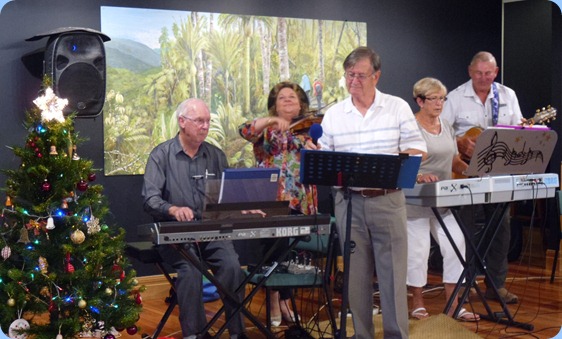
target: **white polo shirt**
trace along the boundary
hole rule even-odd
[[[484,104],[476,94],[472,85],[472,80],[470,80],[449,93],[442,112],[441,117],[449,122],[454,129],[457,136],[463,134],[472,127],[480,127],[484,129],[493,126],[492,121],[492,104],[493,94],[491,90]],[[520,124],[522,116],[517,97],[513,90],[499,83],[495,83],[498,90],[499,102],[498,125],[516,125]]]
[[[336,104],[326,112],[322,122],[323,136],[318,140],[323,150],[330,150],[344,152],[351,152],[367,154],[397,154],[408,149],[415,149],[425,152],[427,151],[425,142],[418,127],[410,106],[401,98],[383,93],[377,89],[374,102],[364,116],[354,106],[350,97]]]

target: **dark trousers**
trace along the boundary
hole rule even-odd
[[[486,286],[490,288],[490,283],[489,278],[498,289],[504,287],[508,271],[508,253],[510,244],[511,232],[509,213],[509,205],[499,223],[496,238],[491,239],[493,234],[492,230],[485,231],[485,225],[491,219],[497,204],[485,204],[487,205],[464,206],[460,208],[459,214],[468,232],[472,236],[472,240],[476,245],[482,238],[482,244],[480,250],[481,256],[488,246],[491,247],[484,259],[488,275],[485,280]],[[472,249],[467,245],[467,258],[472,258]],[[476,270],[481,271],[473,265],[470,269],[473,273]]]

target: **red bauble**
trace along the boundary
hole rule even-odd
[[[42,158],[42,154],[41,153],[37,153],[36,155],[38,158]]]
[[[105,339],[115,339],[115,336],[113,334],[109,333],[105,335],[104,338]]]
[[[96,174],[94,173],[90,173],[88,176],[88,181],[90,181],[91,182],[96,180]]]
[[[67,263],[66,266],[66,271],[69,273],[73,273],[75,272],[75,268],[74,267],[71,263]]]
[[[79,191],[86,191],[88,187],[88,183],[82,179],[77,183],[77,186],[76,186]]]
[[[142,303],[142,298],[140,294],[141,293],[137,293],[135,298],[135,302],[139,305],[143,304]]]
[[[43,191],[47,192],[51,190],[51,185],[45,178],[45,181],[43,183],[41,187]]]
[[[57,308],[56,304],[52,301],[49,303],[48,310],[51,314],[52,313],[56,311],[57,309]]]
[[[128,334],[131,335],[132,335],[136,334],[138,330],[137,326],[133,325],[134,326],[129,327],[126,329]]]

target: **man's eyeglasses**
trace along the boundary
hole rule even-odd
[[[344,75],[347,80],[352,80],[355,78],[359,80],[359,81],[363,81],[368,78],[372,76],[374,73],[374,72],[370,74],[365,74],[349,72],[345,72]]]
[[[180,115],[181,118],[188,120],[195,124],[196,126],[200,128],[205,126],[205,125],[209,126],[210,124],[210,120],[200,119],[201,118],[193,119],[183,115]]]
[[[438,101],[443,102],[447,101],[447,97],[421,97],[426,101],[433,102]]]

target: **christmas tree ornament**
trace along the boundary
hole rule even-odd
[[[67,252],[66,255],[66,271],[69,273],[73,273],[75,270],[74,266],[71,263],[71,256],[70,252]]]
[[[61,333],[59,332],[56,337],[55,339],[63,339],[63,337]]]
[[[96,180],[96,174],[92,172],[92,174],[91,172],[88,176],[88,181],[90,181],[91,182]]]
[[[68,100],[64,99],[58,98],[49,86],[45,91],[44,95],[35,99],[33,102],[41,111],[41,117],[42,121],[46,122],[54,120],[58,122],[63,123],[65,119],[64,117],[63,110],[68,104]]]
[[[39,158],[42,158],[43,157],[42,153],[39,152],[35,155]]]
[[[49,154],[52,155],[58,155],[58,153],[56,149],[56,147],[57,146],[54,145],[50,146],[50,150]]]
[[[8,207],[12,207],[13,205],[11,199],[11,198],[12,197],[8,196],[7,195],[6,200],[5,206]]]
[[[105,290],[105,294],[107,295],[111,295],[113,294],[113,290],[110,288],[106,288]]]
[[[46,274],[48,273],[48,265],[49,267],[47,260],[43,257],[41,256],[38,258],[39,268],[41,272],[41,273]]]
[[[135,278],[134,277],[131,281],[131,284],[134,286],[138,285],[138,280]]]
[[[25,331],[29,329],[30,325],[27,320],[20,318],[14,321],[10,324],[9,329],[8,336],[13,339],[27,339],[27,334]]]
[[[75,271],[75,267],[69,262],[67,263],[66,264],[66,271],[69,273],[74,273]]]
[[[137,326],[133,325],[133,326],[127,328],[126,330],[129,335],[133,335],[137,333],[138,329]]]
[[[1,255],[4,260],[7,260],[11,255],[11,249],[7,244],[1,251]]]
[[[53,217],[49,217],[47,220],[46,230],[47,228],[47,230],[51,230],[55,229],[55,226]]]
[[[76,186],[79,191],[86,191],[88,187],[88,183],[82,179],[80,179]]]
[[[66,199],[63,199],[61,204],[61,208],[64,209],[68,209],[68,204]]]
[[[41,224],[37,221],[32,219],[31,218],[26,226],[28,229],[32,229],[34,233],[35,236],[38,236],[40,233],[41,228]]]
[[[91,216],[91,218],[86,222],[86,226],[89,228],[87,230],[88,234],[93,234],[98,233],[101,229],[99,222],[99,221],[100,220],[93,216]]]
[[[26,244],[30,242],[28,231],[25,226],[21,228],[20,233],[20,237],[18,241],[20,243],[24,243]]]
[[[73,243],[78,244],[80,244],[84,242],[85,238],[85,234],[80,230],[75,230],[71,235],[70,237]]]
[[[79,160],[80,158],[80,157],[77,153],[77,146],[75,145],[73,145],[72,158],[72,160]]]
[[[78,303],[78,307],[81,309],[82,309],[86,308],[87,304],[87,302],[85,300],[81,299],[80,299]]]
[[[143,304],[142,303],[142,298],[140,294],[141,293],[136,293],[135,300],[135,302],[139,305]]]
[[[14,307],[16,304],[16,302],[14,298],[9,298],[7,301],[7,305],[10,307]]]
[[[51,190],[51,185],[46,178],[45,180],[44,178],[44,181],[41,187],[43,191],[48,192]]]
[[[115,339],[115,335],[114,335],[110,333],[109,333],[105,335],[104,338],[105,339]]]
[[[45,297],[51,297],[51,294],[49,288],[47,286],[43,286],[40,291],[39,294]]]
[[[56,311],[57,311],[58,308],[57,308],[56,304],[52,301],[49,303],[48,310],[51,314],[52,313]]]

